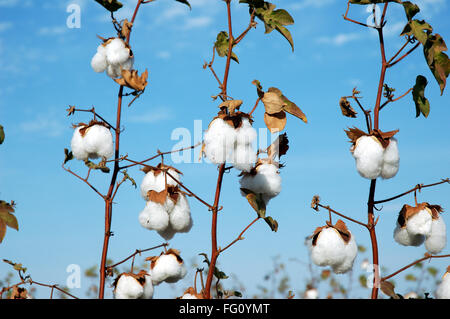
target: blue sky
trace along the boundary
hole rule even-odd
[[[16,213],[21,231],[8,230],[5,240],[0,246],[0,257],[17,261],[26,265],[35,281],[65,283],[67,265],[78,264],[84,270],[99,262],[103,232],[103,202],[86,186],[62,170],[63,149],[69,147],[72,134],[71,124],[90,120],[88,115],[80,113],[68,119],[65,110],[69,104],[85,109],[93,106],[106,118],[114,121],[118,87],[109,77],[92,71],[90,61],[100,43],[96,35],[115,36],[106,11],[93,1],[26,1],[0,0],[0,123],[6,128],[6,141],[0,148],[0,199],[17,201]],[[280,223],[279,231],[273,234],[263,221],[253,226],[241,242],[220,256],[220,267],[225,273],[234,274],[247,286],[249,296],[271,267],[274,255],[307,261],[307,252],[302,240],[325,222],[327,213],[318,214],[309,208],[312,196],[319,193],[324,204],[364,222],[369,183],[357,174],[344,129],[350,126],[364,127],[363,119],[342,118],[338,104],[340,96],[350,95],[355,85],[361,91],[362,103],[369,109],[374,103],[379,74],[379,53],[377,37],[369,30],[344,21],[342,17],[346,7],[343,1],[275,0],[277,7],[288,9],[296,22],[290,28],[295,44],[295,52],[291,51],[288,42],[275,32],[265,36],[262,22],[235,49],[241,63],[231,65],[229,95],[244,101],[242,109],[249,112],[256,99],[256,91],[251,82],[257,78],[265,89],[275,85],[307,114],[309,124],[289,116],[286,130],[290,140],[290,150],[284,160],[286,167],[282,169],[283,191],[268,207],[268,213]],[[214,77],[201,66],[211,59],[212,47],[218,33],[226,28],[226,9],[222,0],[191,0],[192,10],[174,1],[159,0],[142,7],[133,30],[131,44],[136,58],[135,67],[140,70],[149,69],[149,84],[144,95],[123,113],[122,152],[135,159],[143,159],[154,155],[157,149],[168,151],[179,141],[170,139],[174,128],[184,128],[193,131],[195,120],[202,120],[204,130],[217,111],[217,103],[210,98],[219,92]],[[399,95],[413,85],[418,74],[424,74],[430,82],[425,92],[431,104],[429,119],[415,118],[415,105],[409,96],[383,110],[380,124],[382,130],[400,129],[398,136],[401,159],[401,169],[394,179],[378,182],[376,198],[381,199],[400,193],[419,183],[431,183],[450,176],[449,93],[439,96],[439,89],[429,70],[419,49],[405,61],[389,70],[386,81]],[[139,225],[137,218],[145,203],[132,185],[124,185],[120,190],[114,210],[110,257],[117,261],[135,250],[161,244],[162,238]],[[408,196],[383,206],[377,230],[382,264],[392,271],[422,256],[425,248],[401,247],[393,241],[392,234],[398,212],[404,203],[413,204],[413,196]],[[219,219],[219,245],[225,246],[255,217],[254,212],[239,193],[238,172],[233,170],[225,176],[221,203],[224,207]],[[210,213],[195,200],[190,199],[195,226],[189,234],[176,235],[170,244],[181,251],[183,258],[201,263],[199,252],[210,253]],[[205,162],[176,165],[184,173],[183,182],[203,198],[212,202],[217,175],[216,167]],[[416,1],[422,9],[419,18],[425,18],[444,39],[450,39],[449,5],[443,0]],[[404,43],[399,35],[406,21],[401,7],[391,4],[387,20],[386,38],[388,57]],[[450,208],[449,187],[445,185],[423,191],[418,199]],[[234,0],[232,13],[235,33],[239,34],[248,25],[248,8]],[[308,275],[307,268],[297,263],[289,263],[294,290],[301,290]],[[81,29],[68,29],[66,7],[72,3],[81,5]],[[359,245],[369,246],[368,232],[355,225],[348,224]],[[129,0],[116,16],[120,19],[130,18],[136,1]],[[163,284],[154,292],[157,298],[174,297],[173,288]],[[353,6],[350,14],[363,22],[370,16],[363,7]],[[106,189],[110,177],[98,174],[91,181],[102,190]],[[255,128],[264,128],[263,110],[261,105],[255,113]],[[178,292],[191,285],[194,273],[190,270],[184,283],[176,287]],[[144,174],[135,169],[128,172],[139,184]],[[224,60],[216,58],[215,69],[222,75]],[[84,166],[72,161],[69,166],[79,172],[84,172]],[[431,263],[442,268],[450,264],[448,260]],[[0,264],[0,277],[9,270],[7,265]],[[82,289],[72,291],[81,296],[88,287],[82,282]],[[37,296],[46,297],[48,292],[42,289]],[[357,295],[366,296],[369,292],[361,290]]]

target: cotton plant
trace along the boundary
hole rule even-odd
[[[134,56],[129,45],[124,40],[119,37],[113,38],[103,39],[103,43],[98,46],[96,54],[93,57],[91,61],[91,65],[94,71],[98,73],[106,72],[107,75],[113,79],[121,77],[122,70],[130,70],[133,68],[134,60]]]
[[[119,275],[116,279],[113,284],[114,289],[113,291],[115,299],[152,299],[154,294],[154,288],[152,280],[150,275],[144,269],[137,274],[131,273],[123,273]]]
[[[158,256],[148,257],[146,260],[150,261],[150,268],[148,272],[150,274],[153,285],[158,285],[163,282],[170,283],[175,283],[182,279],[186,276],[187,272],[183,259],[180,256],[180,252],[174,249],[170,249],[163,253]]]
[[[181,172],[172,167],[166,166],[161,164],[156,167],[145,169],[146,174],[141,182],[140,189],[141,195],[147,202],[145,208],[139,213],[139,222],[144,228],[157,231],[160,236],[167,240],[172,239],[176,233],[186,233],[190,231],[193,225],[189,203],[185,194],[180,191],[178,183],[180,179]]]
[[[446,224],[441,214],[443,211],[442,207],[438,205],[431,205],[425,202],[416,204],[416,206],[412,206],[405,204],[400,211],[394,231],[394,238],[396,242],[404,246],[419,246],[425,243],[425,247],[429,253],[436,254],[440,252],[445,248],[447,239],[446,234]]]
[[[89,159],[96,159],[100,158],[107,159],[111,158],[114,154],[114,150],[113,137],[109,128],[105,123],[93,120],[89,124],[81,123],[75,126],[73,136],[71,142],[71,149],[74,157],[79,160],[85,161]]]

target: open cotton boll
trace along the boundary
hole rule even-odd
[[[184,195],[180,194],[178,198],[177,202],[170,214],[170,224],[173,230],[177,232],[186,233],[184,232],[189,232],[193,224],[191,216],[189,203]]]
[[[147,274],[146,276],[145,274],[145,283],[143,287],[143,292],[141,300],[142,299],[152,299],[154,294],[154,288],[153,283],[151,279],[151,276]]]
[[[346,257],[345,248],[345,242],[339,234],[335,229],[330,227],[331,228],[324,228],[319,234],[315,245],[311,246],[311,256],[312,260],[316,265],[321,266],[328,266],[339,265],[343,263]]]
[[[121,77],[121,66],[119,65],[113,65],[109,64],[106,69],[106,72],[109,77],[113,78],[117,78]]]
[[[246,145],[238,144],[234,151],[232,163],[235,168],[242,171],[249,172],[253,168],[255,163],[257,159],[257,155],[252,146],[250,145]]]
[[[242,126],[237,129],[236,132],[236,140],[237,144],[246,145],[252,144],[256,139],[257,137],[257,133],[250,123],[249,119],[243,117],[242,122]]]
[[[332,265],[333,272],[337,274],[342,274],[347,272],[352,269],[354,261],[356,257],[358,249],[357,246],[354,236],[350,233],[351,237],[349,242],[345,245],[345,247],[344,251],[345,257],[344,261],[340,264],[336,265]]]
[[[436,295],[437,299],[450,299],[450,276],[448,272],[444,275],[444,276],[436,291]]]
[[[174,283],[178,281],[183,278],[187,273],[184,263],[180,263],[175,255],[171,254],[161,255],[157,260],[154,266],[150,271],[151,276],[153,284],[157,285],[164,281],[170,283]]]
[[[144,293],[144,288],[138,281],[138,280],[131,276],[124,274],[122,274],[119,279],[116,285],[114,292],[115,299],[138,299],[142,297]]]
[[[218,119],[213,120],[210,125],[204,136],[205,150],[204,148],[205,154],[209,160],[215,164],[219,164],[231,159],[236,142],[236,130],[231,126],[221,119],[217,118]]]
[[[405,226],[405,228],[400,227],[400,226],[397,222],[397,226],[394,230],[394,240],[398,243],[404,246],[418,246],[422,245],[425,240],[425,236],[419,234],[415,235],[410,234],[407,230]]]
[[[106,47],[106,57],[108,64],[121,64],[125,62],[130,56],[130,50],[125,46],[125,42],[122,39],[118,38],[114,38]]]
[[[375,137],[369,136],[361,136],[356,142],[352,154],[356,161],[356,167],[359,174],[363,177],[369,179],[376,179],[380,174],[382,169],[383,161],[384,149],[381,144],[377,141]]]
[[[113,138],[111,133],[109,129],[102,125],[93,125],[92,127],[88,128],[84,137],[85,146],[86,150],[89,154],[89,158],[94,159],[101,157],[103,157],[107,159],[113,156],[114,152]]]
[[[181,298],[182,299],[198,299],[196,296],[188,293],[184,294]]]
[[[428,252],[432,254],[437,254],[445,248],[447,239],[446,234],[446,227],[445,222],[440,214],[438,219],[432,219],[431,235],[426,238],[425,242],[425,246]]]
[[[205,144],[205,146],[204,151],[206,156],[212,163],[217,164],[221,164],[225,162],[229,159],[230,159],[232,152],[232,150],[226,148],[226,146],[219,143],[207,143],[209,144]]]
[[[398,147],[398,142],[395,138],[391,138],[388,147],[385,149],[383,157],[383,163],[381,173],[381,177],[384,179],[388,179],[393,177],[397,174],[399,167],[399,163],[400,159]]]
[[[406,228],[409,234],[414,235],[423,235],[428,236],[431,234],[432,222],[432,217],[430,213],[425,209],[424,209],[415,214],[408,219],[406,223]]]
[[[303,299],[318,299],[319,297],[319,293],[317,289],[315,288],[310,288],[306,290],[303,297],[305,298]]]
[[[164,208],[161,204],[150,201],[148,201],[143,211],[139,215],[139,221],[141,225],[145,228],[152,230],[161,231],[165,230],[169,224],[169,216]]]
[[[256,193],[264,194],[268,200],[278,195],[281,191],[281,177],[278,173],[278,169],[275,165],[271,164],[263,164],[258,166],[256,170],[258,174],[254,175],[246,175],[241,178],[240,182],[241,188],[248,189]]]
[[[75,158],[79,160],[84,160],[88,159],[89,155],[87,151],[85,146],[84,137],[81,136],[80,131],[81,127],[77,127],[74,132],[71,142],[71,150]]]
[[[175,235],[177,233],[172,227],[169,220],[169,224],[167,228],[163,230],[159,231],[157,231],[158,234],[167,241],[172,239]]]
[[[152,190],[156,192],[160,192],[165,189],[166,181],[165,175],[167,175],[167,186],[177,186],[178,184],[173,178],[163,172],[159,172],[155,177],[155,171],[151,170],[145,175],[140,185],[141,195],[144,199],[147,197],[147,193]],[[177,180],[181,180],[179,175],[174,169],[169,169],[167,172]]]
[[[91,66],[95,72],[100,73],[105,71],[108,65],[106,59],[106,57],[104,53],[97,52],[94,56],[91,61]]]

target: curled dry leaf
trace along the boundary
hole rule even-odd
[[[319,211],[319,206],[318,206],[320,202],[320,197],[318,195],[314,195],[316,196],[313,196],[313,198],[311,202],[311,208],[317,211]]]
[[[10,299],[26,299],[29,297],[28,292],[25,288],[20,287],[16,285],[15,287],[14,285],[12,292],[10,296]]]
[[[264,116],[264,121],[267,127],[270,131],[272,133],[280,132],[281,131],[285,128],[287,121],[286,115],[284,111],[280,111],[282,112],[271,114],[265,113]]]
[[[350,140],[351,144],[355,144],[358,139],[362,136],[370,136],[367,133],[355,127],[351,128],[347,129],[349,130],[344,130]]]
[[[335,225],[330,225],[332,224],[327,222],[327,225],[321,227],[317,227],[312,236],[312,245],[315,246],[322,230],[328,228],[332,228],[336,230],[347,245],[351,238],[351,234],[346,225],[343,221],[339,219],[336,223]],[[314,195],[313,200],[314,202],[314,197],[317,197],[315,196]],[[314,204],[312,203],[311,207]]]
[[[121,32],[121,36],[124,38],[127,38],[129,35],[131,31],[133,24],[133,23],[128,21],[128,19],[125,19],[122,24]]]
[[[382,132],[381,130],[375,129],[373,131],[373,136],[375,136],[380,142],[385,149],[389,144],[391,138],[396,135],[399,131],[400,130],[396,130],[387,132]]]
[[[390,282],[386,281],[382,281],[380,284],[380,288],[383,293],[390,297],[394,299],[399,299],[399,296],[396,294],[394,289],[395,289],[394,285]]]
[[[348,98],[342,97],[341,98],[339,102],[339,105],[341,109],[342,114],[347,117],[354,118],[356,118],[357,113],[352,107],[347,99]]]
[[[285,103],[278,92],[271,91],[267,91],[269,92],[266,92],[261,100],[263,102],[267,114],[276,114],[282,111],[283,111],[283,107],[286,105]]]
[[[228,110],[228,114],[232,115],[235,114],[235,109],[239,110],[239,109],[243,102],[242,100],[229,100],[222,102],[219,106],[220,109],[225,108]]]
[[[140,77],[137,70],[121,70],[122,78],[116,79],[113,80],[120,85],[128,87],[136,91],[143,91],[147,85],[148,71],[147,69],[142,73]]]

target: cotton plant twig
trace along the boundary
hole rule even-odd
[[[163,243],[163,244],[149,248],[145,249],[136,249],[136,251],[127,257],[120,261],[114,264],[107,267],[108,272],[109,271],[126,262],[130,259],[136,257],[134,256],[139,255],[143,253],[163,247],[165,247],[169,245],[168,243]],[[133,271],[133,266],[132,269]]]
[[[259,220],[262,218],[258,216],[258,217],[254,219],[251,223],[246,226],[243,230],[237,237],[236,239],[235,239],[229,244],[223,248],[221,248],[219,247],[218,253],[220,254],[232,246],[239,241],[243,240],[245,238],[243,237],[242,237],[247,230],[254,224]]]
[[[316,203],[316,206],[311,208],[315,209],[313,210],[319,211],[318,207],[320,207],[327,210],[329,212],[337,215],[352,222],[362,226],[366,228],[368,228],[368,224],[364,223],[347,216],[343,214],[338,212],[330,207],[331,206],[326,206],[319,203]],[[331,215],[329,217],[331,220]]]

